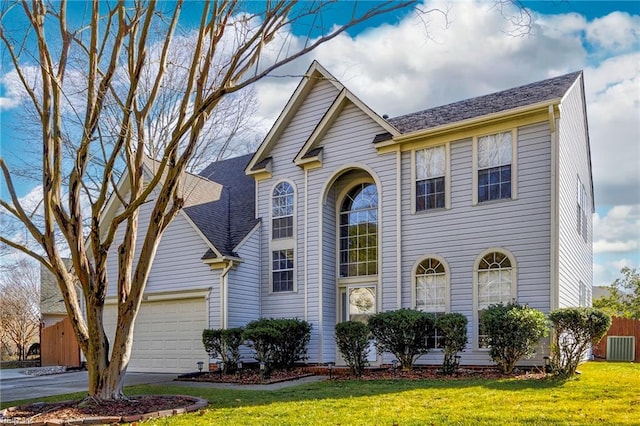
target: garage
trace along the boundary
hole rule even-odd
[[[140,307],[134,330],[134,339],[131,358],[127,371],[136,372],[182,373],[197,371],[197,361],[203,361],[207,366],[208,356],[204,349],[201,338],[203,329],[207,328],[207,312],[206,301],[204,297],[174,300],[155,300],[151,297],[147,297]],[[108,336],[113,339],[116,321],[117,309],[116,305],[106,305],[104,314],[105,328]]]

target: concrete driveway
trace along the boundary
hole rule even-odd
[[[31,376],[20,373],[25,369],[2,369],[0,373],[0,401],[4,402],[50,396],[76,392],[85,392],[88,388],[88,376],[86,371],[78,371],[39,376]],[[127,373],[125,377],[125,386],[140,384],[147,384],[170,383],[176,378],[178,374],[146,373]]]

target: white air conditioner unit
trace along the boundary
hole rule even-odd
[[[610,361],[634,361],[635,357],[635,336],[608,336],[607,341],[607,354],[606,359]]]

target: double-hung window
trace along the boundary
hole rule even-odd
[[[276,250],[272,252],[272,280],[273,292],[293,291],[293,280],[294,266],[293,249],[286,249],[284,250]]]
[[[431,257],[425,259],[418,264],[415,275],[415,309],[434,314],[436,318],[443,315],[447,312],[447,303],[448,283],[446,268],[442,261]],[[442,336],[439,330],[435,327],[433,335],[428,336],[427,341],[428,348],[442,348]]]
[[[581,181],[579,177],[577,179],[577,188],[576,192],[577,200],[577,230],[578,234],[582,236],[585,242],[587,241],[587,217],[586,210],[587,196],[585,188]]]
[[[415,151],[415,211],[422,211],[447,207],[446,203],[447,175],[447,150],[445,146],[439,146]]]
[[[294,291],[295,287],[295,254],[294,217],[295,193],[293,185],[288,182],[284,181],[277,184],[273,189],[271,203],[271,292],[287,292]]]
[[[477,137],[477,149],[476,160],[477,177],[476,190],[477,202],[483,202],[504,199],[508,199],[515,198],[515,169],[514,165],[515,139],[512,131]]]

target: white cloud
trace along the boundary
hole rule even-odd
[[[640,205],[623,205],[621,206],[615,206],[602,217],[598,214],[594,215],[593,225],[594,253],[621,253],[638,252],[640,249]]]
[[[623,52],[632,49],[636,49],[640,47],[640,16],[632,16],[625,12],[615,11],[606,16],[595,19],[589,23],[586,29],[586,40],[594,45],[606,50],[611,53]]]

